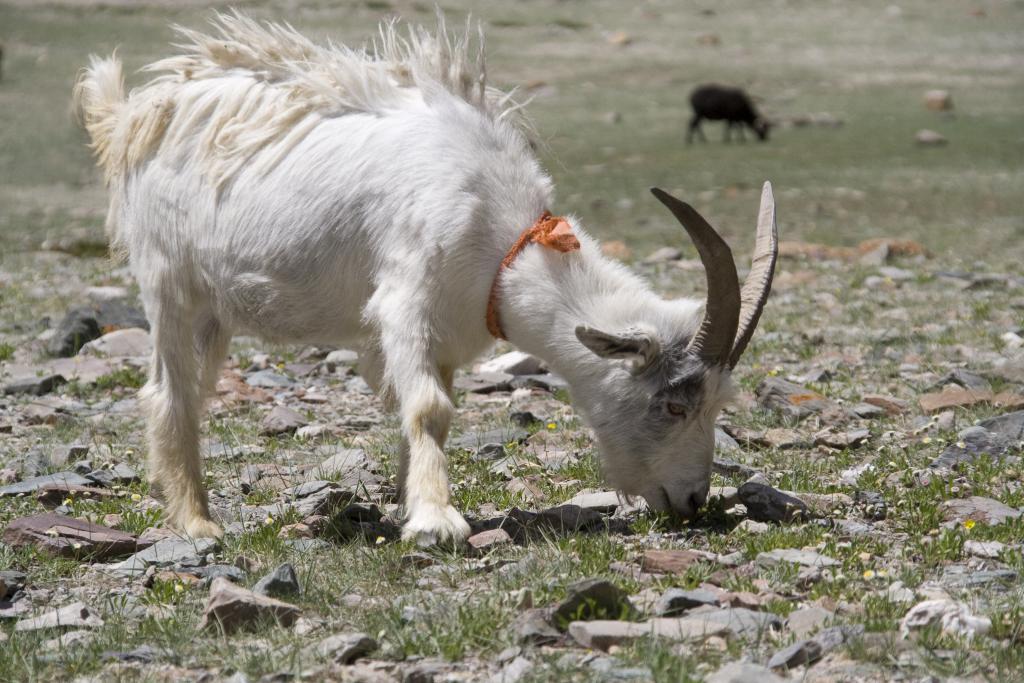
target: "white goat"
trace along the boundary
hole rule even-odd
[[[492,344],[485,318],[516,346],[543,359],[570,383],[578,406],[595,431],[609,481],[626,494],[643,495],[653,507],[692,516],[708,494],[716,415],[731,393],[730,373],[752,333],[767,296],[775,260],[774,204],[765,184],[754,266],[741,295],[730,249],[691,207],[655,189],[655,193],[686,226],[708,270],[709,302],[662,300],[625,267],[607,260],[574,218],[551,220],[561,234],[574,229],[579,248],[564,252],[524,241],[519,254],[507,255],[519,236],[552,204],[552,182],[537,164],[512,99],[486,86],[483,61],[468,58],[468,39],[414,30],[406,40],[385,24],[373,54],[311,43],[288,26],[264,25],[236,14],[216,16],[214,36],[178,29],[190,43],[185,54],[153,64],[147,70],[167,72],[126,96],[118,59],[93,59],[76,86],[76,99],[111,191],[108,231],[113,247],[129,255],[152,329],[155,351],[143,398],[148,415],[150,483],[164,497],[169,522],[195,536],[219,536],[203,487],[198,435],[203,398],[214,384],[233,332],[243,330],[276,341],[359,345],[362,376],[400,410],[404,439],[398,477],[408,515],[403,534],[424,543],[462,539],[470,528],[450,502],[444,445],[453,411],[451,376]]]

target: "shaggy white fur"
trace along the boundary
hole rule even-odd
[[[483,61],[469,59],[468,37],[451,38],[441,23],[436,37],[416,28],[407,39],[385,24],[374,54],[314,45],[287,26],[260,25],[236,14],[217,17],[213,37],[182,29],[188,51],[149,68],[169,72],[126,96],[117,59],[94,60],[78,82],[76,96],[110,189],[110,241],[129,255],[153,333],[155,352],[143,399],[148,414],[151,482],[164,496],[169,522],[195,535],[218,535],[202,484],[198,435],[203,397],[212,389],[233,332],[245,331],[278,341],[357,345],[362,373],[400,411],[404,436],[399,476],[408,518],[404,534],[424,543],[463,538],[470,528],[450,502],[444,445],[453,411],[452,375],[491,345],[484,318],[488,294],[505,252],[552,202],[551,184],[533,155],[517,105],[486,85]],[[499,313],[510,342],[542,358],[567,379],[597,434],[610,481],[626,493],[644,495],[656,507],[692,515],[708,491],[715,416],[730,390],[729,369],[705,363],[687,348],[702,318],[700,301],[663,301],[627,269],[602,257],[598,245],[569,217],[582,247],[564,255],[533,244],[502,274]]]

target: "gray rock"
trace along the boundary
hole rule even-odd
[[[85,355],[92,355],[102,357],[148,357],[152,352],[153,347],[151,337],[146,330],[139,328],[126,328],[112,331],[83,345],[79,353]]]
[[[736,440],[722,429],[716,425],[715,430],[715,448],[717,452],[734,453],[740,452],[740,447]]]
[[[949,143],[946,137],[935,131],[928,129],[920,129],[915,135],[915,141],[918,146],[943,146]]]
[[[519,614],[515,619],[512,627],[520,644],[540,646],[557,642],[561,637],[560,632],[553,627],[546,617],[546,611],[538,609],[529,609]]]
[[[27,394],[39,396],[49,393],[67,381],[62,375],[45,371],[16,376],[3,385],[2,393],[6,395]]]
[[[92,486],[93,481],[74,472],[66,471],[31,478],[8,486],[0,487],[0,496],[13,496],[34,493],[45,487],[58,486]]]
[[[568,626],[568,634],[581,646],[594,649],[607,650],[612,646],[623,646],[641,638],[650,637],[653,633],[652,627],[648,624],[614,620],[594,620],[592,621],[573,621]]]
[[[855,416],[864,419],[874,419],[884,417],[887,413],[885,409],[881,407],[867,403],[858,403],[851,408],[851,410]]]
[[[205,585],[209,585],[214,579],[221,578],[237,583],[244,582],[246,576],[245,572],[240,568],[233,565],[217,564],[213,565],[187,568],[187,573],[197,576],[205,580]]]
[[[261,621],[272,620],[283,626],[290,626],[301,614],[301,609],[293,605],[260,595],[234,584],[223,578],[217,578],[212,583],[203,618],[199,625],[198,630],[218,628],[230,633],[238,630],[255,628]]]
[[[770,567],[782,564],[794,564],[809,567],[828,567],[841,565],[839,561],[812,551],[793,548],[781,548],[773,550],[760,552],[754,559],[759,566]]]
[[[489,551],[498,547],[513,544],[513,539],[506,530],[500,528],[485,531],[472,535],[467,539],[467,543],[474,549],[481,552]]]
[[[560,376],[553,373],[545,374],[521,375],[514,377],[511,383],[511,388],[516,389],[539,389],[551,392],[562,390],[567,390],[569,387],[568,382]]]
[[[953,526],[961,524],[968,520],[989,525],[997,525],[1007,521],[1021,518],[1024,513],[993,499],[977,496],[973,496],[968,498],[945,501],[940,506],[945,522],[945,526]]]
[[[101,330],[94,311],[84,307],[70,310],[60,322],[54,334],[47,344],[47,350],[51,355],[59,357],[69,357],[74,355],[87,343],[101,336]]]
[[[498,392],[510,391],[513,378],[511,374],[496,372],[479,373],[457,377],[453,384],[456,389],[472,393],[487,394]]]
[[[819,414],[837,407],[833,402],[818,393],[777,377],[767,377],[758,386],[755,393],[759,405],[766,409],[778,411],[787,416],[795,418],[803,418],[813,414]]]
[[[1010,440],[979,425],[961,431],[958,436],[958,441],[946,447],[940,455],[930,463],[929,467],[935,469],[956,469],[962,465],[971,463],[984,456],[998,459],[1005,455],[1013,444]]]
[[[521,351],[512,351],[496,357],[481,364],[479,368],[481,373],[500,373],[514,376],[542,374],[543,361]]]
[[[768,668],[786,670],[814,663],[826,654],[842,645],[850,639],[860,635],[865,630],[862,625],[855,626],[837,626],[826,629],[809,639],[799,641],[777,652],[768,662]]]
[[[506,451],[503,445],[499,443],[487,443],[478,448],[473,455],[473,460],[478,461],[492,461],[501,460],[506,457]]]
[[[676,616],[696,607],[708,606],[719,607],[719,597],[709,591],[700,589],[690,590],[685,590],[677,588],[670,588],[657,600],[654,606],[654,613],[659,616]]]
[[[513,659],[496,675],[489,680],[493,683],[516,683],[530,672],[534,667],[534,663],[525,657],[520,655]]]
[[[321,479],[327,478],[332,479],[339,477],[345,477],[355,470],[373,470],[378,467],[378,463],[370,458],[362,448],[339,448],[329,457],[322,462],[314,471]]]
[[[324,360],[328,365],[355,366],[358,362],[358,353],[354,351],[345,349],[338,349],[328,353]]]
[[[200,566],[205,563],[205,556],[216,549],[220,545],[216,539],[202,538],[175,538],[162,539],[150,547],[133,555],[121,562],[108,566],[108,570],[116,574],[132,577],[143,574],[151,564],[160,567],[171,566],[178,564],[194,566]]]
[[[656,250],[644,258],[643,262],[648,264],[665,263],[682,259],[682,253],[677,247],[665,246]]]
[[[249,375],[245,378],[246,383],[252,386],[270,390],[291,388],[297,384],[295,381],[288,377],[268,369],[256,372]]]
[[[995,434],[1012,442],[1019,442],[1024,440],[1024,410],[1009,413],[986,419],[980,422],[979,426],[984,428],[990,432]]]
[[[782,628],[783,623],[780,617],[769,612],[759,612],[744,608],[737,607],[705,612],[700,612],[683,617],[678,620],[687,623],[686,628],[695,627],[703,628],[707,633],[726,631],[738,637],[747,638],[752,638],[760,636],[770,630],[777,631]],[[654,619],[653,622],[664,621],[674,621]]]
[[[706,678],[706,683],[784,683],[783,679],[777,676],[770,670],[762,666],[751,663],[732,662],[727,664]]]
[[[798,498],[786,494],[765,483],[751,480],[746,482],[738,488],[738,494],[742,503],[746,506],[748,515],[752,520],[761,521],[788,522],[807,519],[810,512],[806,503]]]
[[[740,476],[750,478],[761,474],[758,470],[745,464],[726,458],[714,458],[712,465],[712,471],[722,476]]]
[[[569,534],[581,531],[592,530],[604,527],[604,517],[593,509],[585,509],[575,505],[561,505],[540,511],[534,520],[533,526],[539,530],[549,530],[559,534]]]
[[[605,579],[593,578],[578,582],[568,587],[566,598],[557,605],[552,614],[552,622],[564,630],[571,621],[584,621],[610,617],[616,619],[627,618],[633,614],[634,610],[626,594],[616,586]]]
[[[807,637],[811,635],[827,623],[832,618],[833,613],[820,607],[810,606],[794,611],[788,616],[786,624],[788,630],[799,638]]]
[[[119,463],[108,469],[99,469],[91,471],[87,474],[87,478],[100,485],[111,488],[117,485],[126,485],[140,481],[140,477],[134,469],[124,463]]]
[[[0,572],[0,582],[4,587],[0,591],[0,601],[5,600],[13,595],[23,588],[27,580],[27,574],[21,571],[8,569]]]
[[[517,656],[510,662],[504,666],[498,674],[491,679],[493,683],[516,683],[529,674],[535,665],[529,660],[522,656]]]
[[[621,502],[617,491],[582,491],[566,501],[561,505],[573,505],[587,510],[591,510],[608,513],[612,512],[623,503]]]
[[[257,594],[270,597],[280,597],[299,596],[301,590],[294,567],[288,563],[283,563],[264,576],[254,585],[253,590]]]
[[[365,633],[355,633],[335,634],[320,641],[315,647],[315,653],[320,657],[346,666],[357,659],[375,651],[378,647],[377,642]]]
[[[14,631],[21,632],[61,628],[98,628],[104,625],[103,619],[93,610],[82,602],[76,602],[58,609],[48,612],[36,617],[24,619],[17,622]]]
[[[487,444],[498,443],[498,444],[523,443],[529,438],[530,432],[520,427],[511,426],[507,428],[499,428],[483,431],[467,432],[456,437],[449,442],[449,447],[468,450],[475,450]]]
[[[282,406],[276,406],[271,411],[262,421],[260,433],[265,436],[270,436],[293,433],[300,427],[305,426],[308,422],[305,417],[293,409]]]

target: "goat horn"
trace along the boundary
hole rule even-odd
[[[726,243],[693,207],[657,188],[652,188],[650,192],[669,209],[686,230],[697,249],[706,272],[708,291],[704,315],[698,331],[691,341],[688,348],[705,360],[723,365],[728,363],[736,335],[740,312],[740,291],[737,274],[731,251]]]
[[[770,291],[778,252],[778,243],[775,204],[770,182],[765,182],[763,186],[758,221],[756,243],[751,267],[740,293],[741,303],[739,329],[729,360],[730,369],[735,366],[746,347],[756,327]]]

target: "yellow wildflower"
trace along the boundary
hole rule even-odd
[[[381,545],[385,543],[386,541],[385,537],[381,536],[378,536],[375,541],[376,546],[377,545]]]
[[[876,572],[870,569],[863,571],[863,575],[864,579],[870,580],[876,577]]]
[[[969,530],[973,529],[976,523],[975,521],[971,519],[966,519],[963,524],[966,530]]]
[[[143,499],[141,495],[137,493],[133,493],[131,496],[131,500],[134,502],[139,502]]]
[[[548,430],[555,430],[557,427],[557,423],[553,422],[550,422],[546,425]]]

